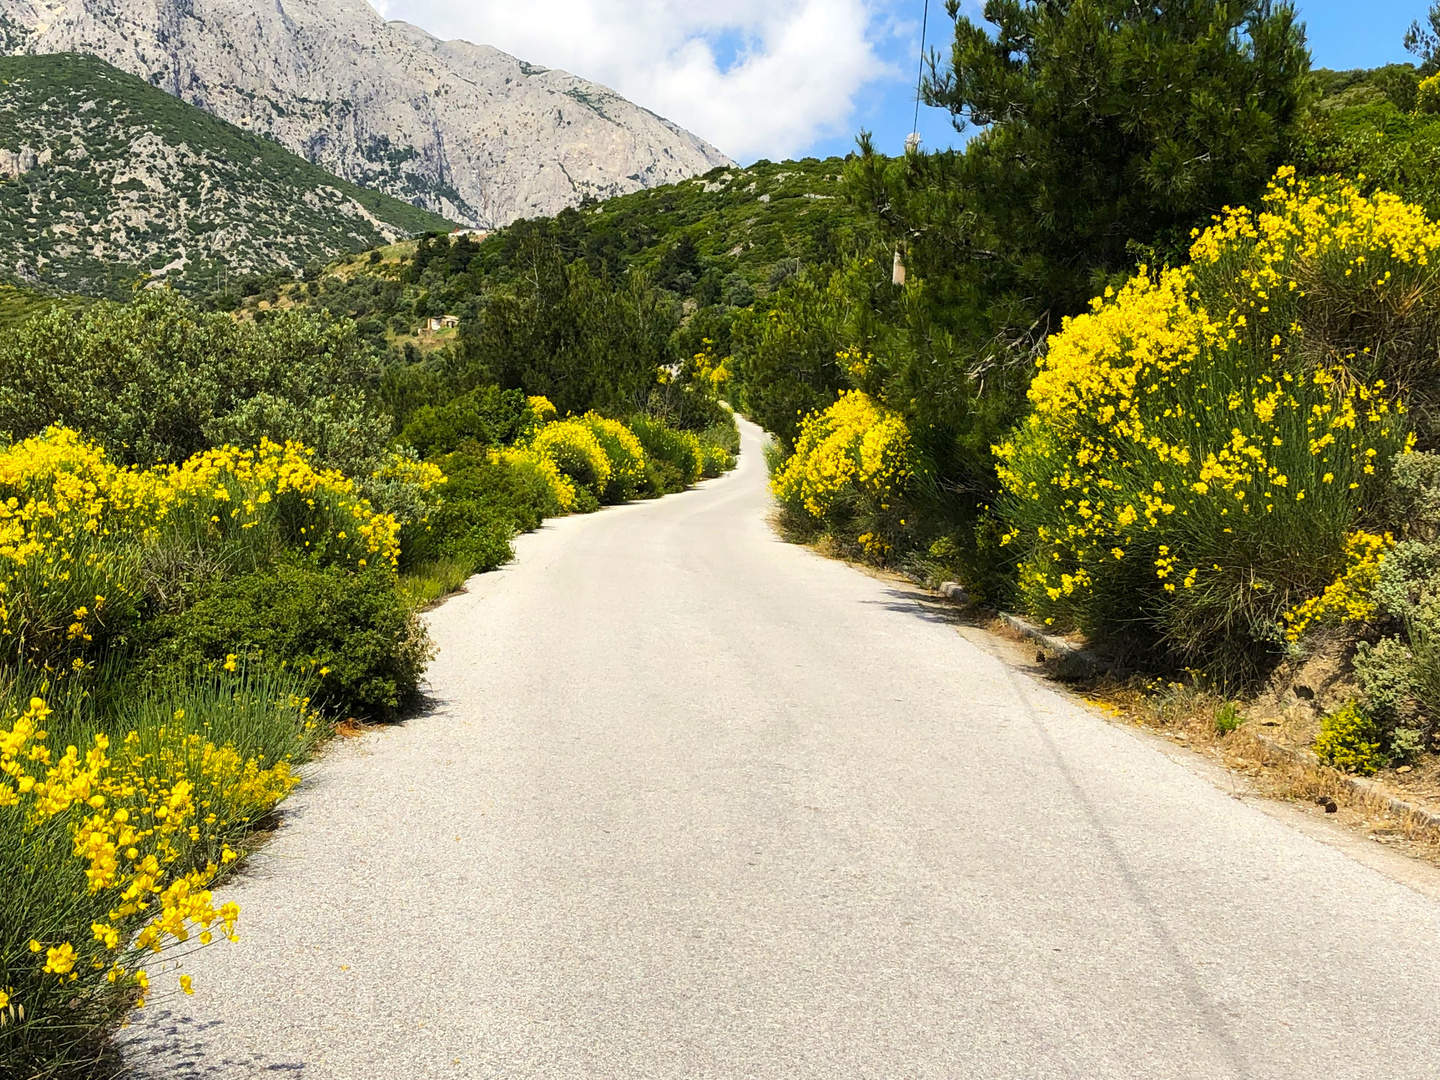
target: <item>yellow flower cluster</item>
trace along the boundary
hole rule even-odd
[[[187,871],[212,838],[256,820],[287,795],[297,781],[288,763],[243,758],[232,745],[217,746],[193,732],[158,730],[130,733],[113,752],[109,738],[99,733],[83,758],[75,745],[56,757],[46,742],[45,722],[51,710],[36,697],[0,734],[0,813],[7,813],[6,828],[19,835],[63,819],[72,831],[74,857],[82,861],[90,895],[107,894],[110,911],[104,920],[91,924],[89,941],[31,942],[32,952],[45,954],[43,972],[71,982],[77,978],[77,963],[107,971],[108,981],[137,988],[143,998],[149,979],[139,965],[144,956],[187,941],[197,929],[200,943],[208,945],[217,930],[233,940],[239,911],[235,904],[216,906],[207,885],[236,854],[223,844],[217,857]]]
[[[632,498],[646,479],[646,456],[642,445],[637,437],[625,424],[602,416],[592,411],[582,417],[581,422],[588,427],[607,458],[610,466],[609,484],[613,493],[620,498]]]
[[[1022,545],[1021,586],[1036,610],[1056,610],[1093,589],[1099,573],[1128,558],[1143,558],[1166,594],[1204,586],[1207,577],[1274,591],[1275,580],[1256,581],[1254,558],[1334,538],[1327,565],[1333,566],[1340,539],[1352,527],[1366,479],[1405,444],[1403,410],[1384,381],[1364,379],[1368,349],[1336,354],[1303,330],[1308,293],[1317,281],[1382,293],[1403,274],[1423,274],[1440,242],[1440,231],[1419,209],[1387,195],[1365,198],[1354,187],[1332,182],[1312,188],[1284,168],[1272,184],[1263,211],[1231,210],[1194,242],[1191,265],[1152,273],[1145,268],[1118,292],[1110,289],[1051,339],[1029,394],[1035,411],[996,453],[1014,529],[1005,540]],[[1317,567],[1304,565],[1277,572],[1300,588]]]
[[[1262,211],[1230,209],[1202,234],[1198,233],[1189,255],[1196,266],[1225,264],[1247,288],[1252,300],[1265,301],[1304,288],[1294,275],[1298,268],[1336,262],[1349,271],[1341,276],[1366,278],[1380,285],[1388,282],[1386,262],[1425,266],[1440,247],[1440,228],[1427,218],[1424,209],[1383,191],[1367,197],[1353,184],[1334,181],[1315,183],[1298,179],[1294,167],[1284,166],[1269,186]]]
[[[555,514],[566,514],[574,512],[578,505],[578,494],[574,482],[563,473],[552,458],[534,449],[526,447],[508,447],[491,451],[491,460],[502,463],[509,467],[531,475],[549,494],[551,505],[547,510]]]
[[[163,515],[181,509],[211,509],[210,522],[245,529],[255,528],[267,514],[266,505],[283,500],[303,508],[301,516],[316,516],[318,521],[300,528],[305,548],[323,544],[363,565],[375,555],[394,565],[398,558],[400,525],[391,515],[378,513],[356,492],[354,483],[337,470],[316,469],[312,450],[291,441],[282,446],[265,439],[256,449],[240,449],[228,446],[203,451],[179,466],[153,471]],[[433,485],[444,480],[435,467],[415,462],[415,473]],[[322,531],[311,538],[313,529]]]
[[[424,493],[429,493],[445,483],[447,478],[437,464],[421,459],[411,453],[392,452],[383,465],[373,475],[374,479],[396,481],[413,487]]]
[[[552,402],[546,397],[542,395],[532,395],[527,398],[527,403],[530,410],[539,424],[548,424],[558,418],[558,411]]]
[[[598,496],[610,482],[612,471],[611,461],[595,432],[581,419],[571,417],[564,420],[554,421],[540,428],[531,440],[528,448],[553,462],[559,471],[581,486],[589,489]]]
[[[257,528],[283,534],[283,542],[362,567],[375,557],[394,564],[399,554],[399,525],[392,516],[375,512],[341,473],[314,467],[310,451],[297,444],[278,445],[267,441],[250,451],[227,447],[206,451],[180,465],[146,469],[116,465],[101,449],[72,430],[57,427],[0,450],[0,637],[43,667],[58,662],[85,667],[85,648],[106,616],[136,602],[142,594],[141,562],[145,551],[160,543],[166,531],[184,530],[197,545],[238,539]],[[418,466],[423,478],[433,481],[434,466]]]
[[[1348,537],[1345,546],[1346,568],[1320,595],[1311,597],[1284,614],[1287,640],[1298,641],[1312,624],[1320,621],[1363,622],[1373,619],[1379,611],[1373,595],[1386,554],[1394,545],[1394,538],[1390,534],[1378,535],[1357,530]]]
[[[911,435],[902,417],[884,407],[867,394],[859,390],[843,392],[831,407],[803,418],[794,453],[772,478],[772,491],[780,504],[805,513],[818,522],[826,522],[838,508],[860,504],[873,511],[887,512],[897,507],[914,469]],[[860,543],[880,553],[885,542],[872,535]]]
[[[711,350],[712,342],[706,338],[704,350],[693,355],[684,366],[683,374],[703,392],[714,398],[718,398],[722,396],[730,378],[730,373],[723,358],[717,359]]]

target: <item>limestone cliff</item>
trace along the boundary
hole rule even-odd
[[[337,175],[427,207],[454,220],[490,228],[522,217],[552,214],[589,196],[601,198],[683,179],[731,162],[698,138],[603,87],[558,70],[541,69],[487,46],[438,39],[411,24],[385,21],[363,0],[0,0],[0,50],[11,53],[83,52],[95,55],[243,128],[268,136]]]

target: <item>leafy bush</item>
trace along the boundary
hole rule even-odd
[[[703,475],[706,458],[699,439],[693,432],[677,430],[658,420],[640,414],[629,419],[629,427],[643,448],[646,462],[652,476],[652,486],[657,494],[681,490],[695,483]]]
[[[1322,761],[1342,771],[1370,776],[1385,763],[1381,733],[1372,718],[1355,703],[1351,703],[1324,719],[1313,749]]]
[[[1440,454],[1412,453],[1398,457],[1392,474],[1391,511],[1403,538],[1382,552],[1372,573],[1356,587],[1353,620],[1371,622],[1384,636],[1358,643],[1353,665],[1367,713],[1373,717],[1389,744],[1391,757],[1400,761],[1432,746],[1440,735]]]
[[[858,548],[871,560],[884,562],[906,527],[901,499],[915,472],[909,433],[903,419],[860,391],[843,392],[835,404],[802,420],[794,454],[774,473],[771,490],[793,524],[802,531],[825,532],[846,545]]]
[[[419,679],[430,657],[430,646],[422,624],[397,592],[393,569],[378,566],[355,572],[297,559],[209,585],[195,602],[178,613],[160,615],[137,632],[140,676],[162,683],[180,683],[195,670],[216,670],[240,658],[268,668],[295,670],[314,680],[316,704],[335,716],[390,720],[417,695]]]
[[[512,558],[511,540],[516,533],[535,529],[545,517],[564,512],[553,495],[552,480],[515,463],[515,456],[482,451],[463,450],[442,457],[435,463],[445,472],[446,480],[437,490],[438,504],[426,519],[407,525],[402,534],[402,570],[410,574],[430,563],[448,562],[461,580],[476,572],[494,569]]]
[[[785,285],[766,310],[750,309],[737,316],[733,330],[737,376],[742,388],[745,413],[776,436],[788,450],[799,438],[802,416],[828,408],[847,381],[837,358],[849,343],[844,324],[848,298],[838,273],[821,280],[820,274],[808,272]]]
[[[1233,732],[1238,729],[1242,721],[1241,715],[1236,703],[1227,701],[1220,707],[1215,716],[1214,725],[1217,734],[1224,736]]]
[[[1282,169],[1260,215],[1235,210],[1196,241],[1189,266],[1134,278],[1057,334],[1029,393],[1036,411],[999,450],[1010,541],[1020,552],[1022,593],[1033,611],[1115,641],[1155,640],[1172,661],[1210,668],[1223,682],[1255,678],[1282,649],[1281,616],[1320,591],[1343,571],[1352,535],[1383,492],[1384,473],[1405,444],[1406,418],[1394,401],[1398,391],[1425,404],[1435,377],[1436,251],[1440,232],[1419,210],[1388,196],[1364,197],[1348,184],[1308,185]]]
[[[35,435],[56,424],[78,428],[102,442],[116,461],[145,464],[180,461],[216,444],[300,441],[313,448],[320,463],[363,478],[376,469],[389,434],[389,421],[370,404],[366,389],[379,372],[351,325],[322,315],[282,313],[262,323],[241,323],[222,313],[206,313],[167,289],[142,291],[128,304],[98,302],[75,314],[56,307],[0,341],[0,429],[17,438]]]
[[[487,384],[440,406],[424,406],[412,413],[399,438],[427,458],[453,452],[468,440],[484,447],[512,443],[522,433],[533,418],[524,395],[519,390],[503,391],[497,386]]]
[[[592,510],[598,507],[598,501],[588,489],[578,488],[573,480],[563,473],[552,458],[534,448],[519,447],[505,449],[495,453],[495,460],[507,466],[531,494],[531,498],[543,517],[551,517],[578,511]]]
[[[545,425],[539,430],[529,444],[529,448],[552,461],[557,469],[574,483],[577,488],[588,492],[598,501],[609,487],[613,469],[610,458],[591,427],[580,419],[568,418]]]

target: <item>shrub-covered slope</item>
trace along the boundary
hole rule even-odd
[[[90,56],[64,55],[0,58],[0,277],[72,292],[117,295],[139,277],[162,277],[179,285],[212,289],[232,275],[283,268],[291,270],[418,232],[450,227],[442,217],[337,178],[271,142],[230,125]]]

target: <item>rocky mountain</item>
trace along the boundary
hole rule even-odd
[[[335,177],[267,139],[239,129],[93,57],[63,54],[31,57],[0,57],[0,278],[62,291],[100,295],[124,293],[135,280],[161,278],[185,286],[214,289],[232,276],[305,266],[424,231],[452,227],[436,214]]]
[[[690,133],[599,86],[558,70],[542,69],[486,46],[438,39],[411,24],[385,21],[363,0],[0,0],[0,52],[36,54],[70,51],[94,54],[172,94],[246,129],[267,136],[333,173],[485,229],[525,217],[553,214],[588,197],[603,198],[683,179],[732,162]]]

